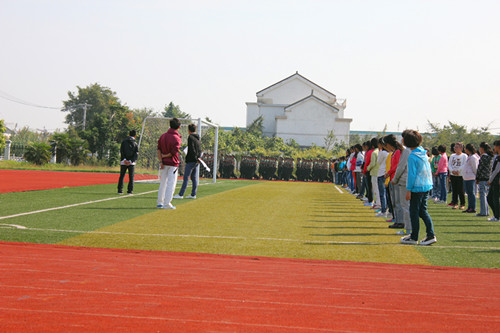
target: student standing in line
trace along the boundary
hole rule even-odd
[[[438,146],[438,150],[440,157],[437,168],[437,173],[439,180],[438,182],[440,187],[439,194],[440,195],[439,199],[436,203],[446,204],[447,200],[447,187],[448,165],[448,158],[446,154],[446,147],[447,146],[443,145]]]
[[[420,245],[430,245],[437,242],[433,227],[433,221],[427,210],[427,201],[429,192],[432,188],[432,175],[430,165],[425,150],[420,146],[422,142],[422,137],[419,132],[410,130],[404,138],[404,142],[407,147],[411,149],[411,153],[408,158],[408,169],[407,190],[406,199],[410,201],[410,215],[412,227],[412,232],[411,234],[401,238],[401,243],[406,244],[417,244],[420,224],[419,218],[421,217],[426,227],[426,238],[420,241]]]
[[[463,170],[463,175],[465,191],[467,194],[468,208],[463,213],[476,213],[476,179],[477,169],[479,161],[479,157],[473,144],[470,143],[465,146],[465,151],[468,156],[465,164]]]
[[[393,195],[389,187],[390,179],[388,176],[388,172],[391,168],[391,167],[393,152],[389,150],[385,141],[385,136],[384,139],[384,148],[388,153],[386,160],[384,179],[384,184],[386,193],[387,211],[388,212],[386,217],[388,217],[390,221],[394,218],[394,213],[392,203],[392,197]]]
[[[356,160],[356,164],[354,170],[356,186],[355,189],[357,194],[362,197],[363,195],[361,189],[362,191],[362,178],[363,174],[362,173],[364,161],[364,156],[363,149],[361,145],[362,144],[356,144],[355,147]]]
[[[488,192],[488,185],[487,185],[491,172],[492,163],[494,155],[490,145],[485,142],[481,142],[479,147],[480,157],[476,177],[476,182],[478,186],[479,190],[480,212],[475,215],[479,217],[484,216],[489,216],[489,210],[487,201],[486,197]]]
[[[398,203],[397,209],[399,213],[398,214],[400,218],[394,224],[389,226],[389,228],[403,228],[405,229],[395,234],[401,235],[409,235],[412,229],[410,217],[410,204],[406,198],[406,184],[408,176],[408,158],[411,152],[411,148],[405,148],[401,154],[396,171],[392,180],[391,183],[394,188],[394,195]],[[401,135],[402,136],[401,141],[402,146],[405,146],[405,137],[409,130],[405,130]]]
[[[369,166],[367,167],[367,171],[370,172],[372,184],[373,202],[372,206],[376,209],[380,208],[380,198],[378,190],[377,173],[378,175],[378,163],[377,163],[379,151],[378,146],[379,141],[378,138],[371,138],[371,144],[373,148],[373,151],[371,156],[371,160]]]
[[[380,138],[378,147],[379,151],[377,161],[378,166],[377,181],[378,189],[380,200],[380,212],[375,216],[382,217],[387,217],[387,205],[385,185],[385,179],[386,161],[388,153],[384,148],[384,144],[383,138]]]
[[[366,191],[367,195],[366,196],[366,201],[365,206],[369,206],[373,205],[373,195],[372,186],[371,175],[367,168],[368,168],[369,164],[370,166],[372,154],[375,148],[371,145],[371,141],[367,141],[366,144],[368,148],[368,149],[365,155],[365,162],[363,171],[365,175]]]
[[[431,169],[433,176],[433,190],[432,197],[434,202],[438,202],[440,198],[440,188],[438,170],[439,161],[441,157],[440,153],[439,155],[438,147],[434,146],[431,150],[432,155],[431,164]]]
[[[500,196],[500,140],[494,141],[494,147],[496,155],[493,164],[488,184],[490,186],[487,198],[489,204],[491,209],[494,216],[487,220],[491,222],[496,222],[500,221],[500,204],[499,200]]]
[[[389,189],[391,192],[391,198],[393,209],[393,220],[394,224],[389,226],[389,228],[404,228],[403,216],[402,207],[400,200],[400,186],[393,184],[392,181],[394,178],[401,156],[403,150],[403,146],[397,141],[394,135],[391,134],[387,136],[386,135],[385,139],[387,150],[392,153],[391,161],[391,165],[390,169],[386,173],[387,180],[390,181],[389,185]]]
[[[460,199],[460,208],[461,210],[465,209],[465,198],[463,178],[463,168],[468,157],[462,152],[463,148],[463,144],[459,142],[454,145],[455,153],[450,158],[449,162],[449,166],[452,189],[452,199],[451,203],[454,210],[459,208],[458,204]]]

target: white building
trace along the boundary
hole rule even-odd
[[[247,127],[259,116],[263,116],[263,131],[265,136],[271,137],[276,136],[285,140],[294,139],[300,146],[309,146],[313,144],[324,147],[326,138],[332,130],[338,142],[344,141],[348,144],[351,119],[344,118],[345,100],[338,100],[334,94],[297,73],[290,76],[256,93],[257,102],[247,102]]]

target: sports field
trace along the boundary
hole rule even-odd
[[[428,329],[441,325],[442,331],[460,328],[470,308],[465,304],[474,303],[476,317],[465,320],[472,328],[481,321],[483,331],[494,330],[500,326],[500,273],[495,269],[500,267],[500,225],[439,205],[429,204],[439,243],[428,247],[399,245],[399,238],[383,218],[378,218],[358,200],[333,184],[317,183],[220,180],[217,184],[206,183],[200,186],[197,200],[174,200],[177,210],[156,210],[157,184],[137,183],[132,196],[117,196],[115,183],[0,194],[0,254],[2,258],[2,281],[8,306],[1,307],[8,315],[0,315],[0,328],[25,328],[19,318],[38,318],[43,321],[52,311],[71,321],[72,311],[84,317],[92,310],[56,308],[45,314],[43,303],[32,294],[61,293],[69,297],[83,297],[72,293],[71,288],[42,281],[79,281],[77,291],[87,281],[95,281],[97,276],[82,278],[82,268],[101,270],[105,265],[108,287],[98,284],[100,299],[107,300],[101,289],[113,289],[112,296],[120,292],[120,280],[113,282],[112,276],[122,276],[124,285],[135,284],[127,278],[142,279],[139,270],[147,270],[148,274],[175,275],[175,281],[181,281],[184,273],[200,270],[188,279],[191,283],[183,295],[195,303],[197,297],[210,304],[203,296],[203,288],[212,288],[222,298],[214,301],[214,311],[219,307],[237,317],[226,305],[227,298],[245,302],[249,308],[258,308],[263,297],[267,305],[278,309],[283,304],[294,304],[293,312],[307,315],[305,299],[326,296],[320,303],[328,306],[315,310],[310,320],[301,319],[295,322],[284,313],[270,311],[267,320],[254,327],[247,325],[251,318],[266,316],[265,311],[246,316],[244,307],[238,306],[241,321],[220,315],[193,319],[192,325],[182,326],[182,310],[168,308],[168,316],[155,307],[151,318],[176,318],[159,326],[147,326],[147,330],[162,326],[164,331],[183,331],[183,327],[198,331],[213,324],[214,331],[268,331],[285,330],[367,331],[396,329],[400,324],[376,317],[396,306],[405,311],[397,314],[407,320],[409,330],[418,328],[420,322],[407,319],[415,308],[420,314],[432,313]],[[238,289],[256,290],[254,299],[251,293],[224,295],[224,281],[228,278],[223,271],[237,279]],[[162,287],[173,282],[158,275],[158,282],[150,275],[146,294],[164,294]],[[300,296],[280,300],[262,290],[294,291],[299,284],[306,288]],[[371,319],[361,325],[341,325],[340,321],[354,322],[354,314]],[[442,300],[444,308],[428,310],[426,303]],[[328,316],[331,312],[337,313],[336,320],[314,324],[318,319]],[[376,294],[383,297],[368,307],[355,303],[359,300],[372,302]],[[440,321],[447,315],[463,319],[445,325]],[[86,296],[84,298],[96,309],[106,305]],[[136,291],[127,294],[127,308],[131,306]],[[139,322],[147,321],[148,315],[135,313]],[[176,293],[182,293],[183,283],[175,282]],[[47,330],[62,329],[55,321]],[[203,272],[207,272],[211,284],[207,287]],[[150,269],[138,263],[152,261]],[[215,265],[208,267],[198,265],[198,261]],[[31,290],[30,281],[41,280]],[[126,314],[120,313],[108,317],[116,319]],[[20,300],[27,300],[29,306],[23,307]],[[363,279],[363,285],[355,283],[359,277]],[[453,269],[442,266],[470,267]],[[354,302],[344,303],[344,296]],[[28,243],[25,247],[12,242]],[[425,282],[415,276],[425,276]],[[214,268],[219,274],[210,275]],[[347,317],[338,316],[343,310]],[[271,281],[281,275],[280,281]],[[342,284],[334,277],[341,277]],[[218,288],[215,281],[222,281]],[[279,321],[272,314],[281,316]],[[344,289],[351,291],[345,296]],[[186,309],[194,305],[185,304]]]

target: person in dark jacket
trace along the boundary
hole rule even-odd
[[[196,199],[197,187],[198,185],[199,159],[201,155],[201,147],[200,138],[198,134],[196,134],[196,125],[191,123],[188,127],[189,134],[188,141],[188,149],[185,160],[185,168],[182,187],[181,188],[179,194],[172,197],[175,199],[183,199],[184,193],[187,187],[188,182],[190,177],[192,182],[192,186],[191,195],[186,198],[191,199]]]
[[[134,185],[134,172],[135,166],[138,156],[138,147],[137,143],[135,139],[136,135],[136,130],[131,130],[128,137],[121,143],[120,152],[121,157],[120,158],[120,175],[118,185],[118,194],[123,194],[123,182],[125,174],[128,170],[129,177],[129,181],[127,191],[128,194],[132,194]]]

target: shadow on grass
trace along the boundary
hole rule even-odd
[[[377,227],[370,227],[350,226],[352,227],[346,226],[330,226],[326,227],[314,226],[303,226],[303,228],[310,229],[385,229],[383,230],[387,229],[387,228],[383,226]]]
[[[454,240],[451,242],[462,243],[488,243],[486,242],[493,243],[499,243],[500,245],[500,240]]]
[[[384,236],[388,236],[388,234],[386,233],[340,233],[338,234],[310,234],[310,236],[326,237],[343,236]]]
[[[466,234],[483,235],[487,235],[500,234],[500,232],[481,232],[469,231],[465,231],[463,232],[444,232],[442,233],[451,234]]]

